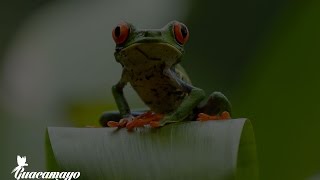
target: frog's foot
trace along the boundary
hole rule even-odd
[[[216,120],[222,120],[231,119],[230,113],[228,111],[224,111],[219,115],[208,115],[204,113],[199,113],[198,116],[197,120],[200,121]]]
[[[150,111],[149,111],[145,113],[136,117],[131,121],[126,124],[126,128],[129,130],[131,130],[136,127],[143,127],[145,125],[151,124],[149,123],[152,122],[160,121],[162,119],[163,115],[154,113]]]
[[[121,128],[125,127],[128,122],[132,121],[133,117],[129,117],[127,118],[122,118],[119,122],[115,121],[109,121],[107,124],[108,127],[116,127]]]
[[[169,123],[169,122],[161,120],[159,121],[152,121],[148,124],[153,128],[156,128],[161,127],[168,123]]]

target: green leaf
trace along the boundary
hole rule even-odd
[[[258,174],[256,152],[253,131],[250,121],[245,119],[235,119],[233,120],[198,122],[194,121],[167,125],[161,128],[156,129],[146,128],[138,128],[134,131],[130,132],[125,129],[118,130],[113,128],[79,128],[57,127],[49,127],[48,132],[54,155],[58,164],[63,171],[79,171],[81,174],[81,179],[258,179]]]

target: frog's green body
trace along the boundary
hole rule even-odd
[[[189,35],[185,25],[176,21],[168,23],[163,29],[143,30],[136,29],[133,25],[127,23],[123,23],[117,26],[113,32],[113,37],[116,42],[116,46],[115,59],[121,64],[123,68],[122,76],[120,80],[113,88],[113,94],[120,112],[120,118],[125,118],[134,119],[123,94],[123,89],[126,84],[129,83],[152,112],[159,113],[164,115],[159,124],[160,126],[171,122],[179,122],[193,114],[195,109],[207,109],[205,104],[200,107],[199,104],[205,97],[203,90],[192,86],[189,78],[180,64],[184,51],[183,46]],[[213,104],[217,107],[213,107],[213,111],[218,114],[224,111],[230,112],[230,105],[227,99],[220,93],[215,93]],[[102,124],[106,120],[115,120],[114,116],[119,117],[113,113],[105,113],[101,119]],[[221,104],[216,104],[217,97],[220,101],[222,98]]]
[[[122,77],[128,81],[147,106],[149,106],[150,110],[159,113],[163,114],[171,112],[178,108],[184,98],[187,94],[176,81],[175,78],[185,79],[188,80],[187,76],[176,70],[177,65],[175,65],[177,59],[181,57],[182,53],[179,51],[164,43],[138,43],[124,49],[115,55],[123,67],[123,73]],[[163,73],[166,71],[172,71],[175,77],[170,77]],[[162,54],[166,54],[166,57],[162,57]]]

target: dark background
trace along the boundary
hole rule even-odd
[[[320,73],[320,1],[314,0],[297,1],[277,0],[228,0],[204,1],[188,0],[173,4],[164,5],[159,12],[153,12],[154,6],[141,2],[142,10],[135,9],[131,11],[136,17],[128,18],[132,23],[145,27],[159,28],[171,20],[176,19],[185,23],[191,33],[189,42],[186,47],[186,56],[182,63],[188,72],[195,86],[203,88],[208,94],[213,91],[221,91],[228,96],[233,105],[233,117],[246,117],[252,120],[255,132],[258,152],[260,174],[262,179],[304,179],[313,177],[320,173],[320,137],[318,112],[320,111],[320,85],[319,81]],[[105,2],[106,7],[115,7],[113,15],[98,14],[99,19],[83,19],[85,13],[97,11],[94,6],[84,6],[73,11],[72,6],[79,6],[76,0],[65,4],[59,1],[32,0],[24,1],[0,1],[0,36],[1,98],[0,111],[2,140],[1,144],[1,175],[11,178],[10,172],[16,165],[16,155],[27,155],[30,168],[39,171],[44,169],[44,134],[46,125],[82,125],[95,122],[100,112],[115,107],[109,89],[118,79],[120,70],[113,72],[113,68],[119,68],[117,64],[102,64],[112,60],[113,43],[110,36],[111,28],[102,26],[98,29],[93,28],[108,21],[116,22],[117,18],[126,19],[123,8],[128,4],[115,5],[116,1]],[[48,29],[55,33],[49,38],[56,39],[55,44],[47,42],[36,46],[44,49],[33,48],[34,36],[40,41]],[[70,20],[65,24],[45,18],[44,14],[49,12],[55,16],[61,15],[64,11],[63,19],[67,19],[71,16],[80,18],[71,26],[74,20]],[[24,83],[22,76],[28,77],[33,68],[42,78],[41,85]],[[26,48],[32,48],[31,56],[40,57],[38,62],[23,55],[15,57]],[[141,106],[136,97],[131,97],[133,106]],[[79,29],[89,26],[94,27],[81,33]],[[106,35],[88,36],[105,31]],[[81,52],[89,55],[81,61]],[[31,32],[35,35],[30,39],[26,32]],[[150,20],[140,21],[139,13],[143,11],[141,18]],[[81,21],[85,22],[90,21],[90,25],[81,25]],[[75,38],[75,40],[61,38],[65,36]],[[94,46],[97,50],[83,50]],[[92,55],[106,53],[106,57]],[[70,60],[59,63],[59,58]],[[70,46],[60,51],[66,43]],[[68,6],[71,10],[65,10],[63,6]],[[23,73],[26,66],[30,70]],[[128,96],[136,96],[130,91]],[[62,54],[56,57],[56,51]],[[33,23],[32,19],[36,19],[37,23]],[[47,29],[43,27],[55,25]],[[41,105],[43,99],[48,100]],[[94,63],[101,68],[95,68]],[[66,35],[67,30],[72,33]],[[28,86],[37,87],[33,89]],[[126,12],[130,14],[130,9]],[[25,40],[20,40],[28,36]]]

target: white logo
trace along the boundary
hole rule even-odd
[[[18,166],[13,169],[11,173],[14,173],[14,176],[17,180],[22,179],[53,179],[57,180],[62,179],[67,180],[76,179],[80,177],[80,172],[25,172],[25,171],[24,167],[29,165],[26,162],[26,156],[21,156],[17,155],[17,162]]]
[[[28,166],[28,164],[26,164],[26,156],[21,157],[21,156],[18,155],[17,158],[17,162],[18,166],[17,167],[13,169],[11,173],[15,172],[21,169],[25,166]]]

